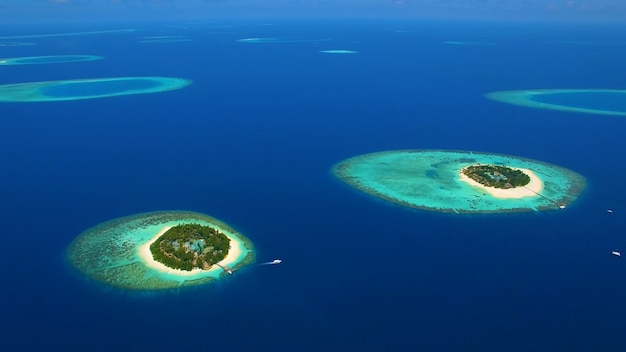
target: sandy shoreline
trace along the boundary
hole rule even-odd
[[[223,271],[223,269],[216,265],[214,265],[208,270],[204,270],[197,268],[190,271],[169,268],[163,264],[154,260],[150,248],[151,244],[153,243],[161,236],[173,226],[165,226],[148,241],[139,247],[138,254],[147,266],[164,273],[182,276],[191,276],[204,273],[217,272]],[[226,257],[221,261],[218,264],[225,267],[232,267],[242,252],[242,244],[231,235],[223,231],[220,231],[228,237],[230,241],[229,251]]]
[[[530,177],[530,182],[525,186],[507,189],[502,189],[491,187],[487,187],[475,181],[464,174],[463,175],[462,168],[459,172],[459,176],[462,181],[474,187],[480,188],[495,198],[508,199],[517,199],[527,197],[533,197],[538,195],[543,189],[543,181],[531,170],[523,168],[513,168],[511,169],[520,170]]]

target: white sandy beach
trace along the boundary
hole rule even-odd
[[[530,182],[525,186],[506,189],[502,189],[491,187],[487,187],[475,181],[464,174],[461,169],[459,172],[459,176],[462,181],[474,187],[480,188],[491,195],[496,198],[509,199],[517,199],[527,197],[536,197],[543,189],[543,181],[531,170],[523,168],[512,168],[523,172],[530,177]]]
[[[218,265],[214,265],[208,270],[203,270],[198,268],[188,271],[170,268],[161,263],[154,260],[149,247],[161,236],[173,226],[165,226],[158,232],[146,243],[139,247],[138,253],[147,266],[164,273],[172,274],[182,276],[191,276],[203,273],[224,271]],[[219,230],[229,238],[230,242],[229,252],[225,258],[217,264],[226,267],[232,267],[235,262],[242,252],[242,244],[226,232]]]

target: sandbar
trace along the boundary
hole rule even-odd
[[[161,263],[154,260],[150,248],[153,243],[174,226],[165,226],[158,232],[146,243],[139,247],[138,253],[140,257],[145,263],[149,267],[164,273],[183,276],[193,276],[200,273],[213,272],[220,272],[224,270],[217,265],[213,265],[210,269],[206,270],[195,268],[190,271],[170,268]],[[235,264],[242,252],[241,243],[226,232],[221,229],[218,229],[229,238],[230,242],[229,250],[227,256],[221,261],[218,264],[224,267],[230,267]]]
[[[518,199],[526,197],[533,197],[540,196],[540,194],[543,189],[543,182],[534,172],[529,169],[523,168],[510,168],[512,169],[521,171],[530,177],[530,182],[524,186],[506,189],[485,186],[467,176],[463,172],[463,168],[459,172],[459,176],[462,181],[465,182],[474,187],[480,188],[488,193],[493,197],[505,199]]]

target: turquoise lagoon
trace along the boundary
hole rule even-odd
[[[137,214],[108,221],[88,229],[79,235],[70,245],[67,251],[67,259],[77,270],[91,279],[117,288],[133,290],[155,290],[168,289],[205,284],[225,276],[224,270],[217,268],[202,270],[192,275],[179,275],[158,270],[149,266],[139,254],[139,248],[150,240],[165,227],[183,224],[197,224],[216,228],[231,239],[231,248],[238,247],[240,252],[229,268],[234,271],[254,261],[253,245],[248,239],[226,224],[205,214],[182,211],[160,211]]]
[[[428,150],[401,150],[374,153],[357,156],[343,161],[333,166],[333,174],[349,185],[370,195],[401,205],[413,208],[445,212],[468,213],[489,213],[555,210],[572,203],[586,187],[586,181],[584,177],[568,169],[534,160],[505,155],[458,151]],[[531,170],[544,182],[544,188],[538,195],[515,199],[495,198],[480,188],[471,186],[460,179],[459,173],[462,168],[478,163],[500,165]]]
[[[180,89],[190,84],[190,80],[178,78],[162,77],[122,77],[120,78],[105,78],[51,81],[0,85],[0,102],[30,102],[53,101],[63,101],[100,98],[128,95],[154,93]]]

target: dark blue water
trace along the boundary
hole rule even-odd
[[[1,70],[2,83],[126,76],[168,76],[192,79],[194,83],[184,89],[162,93],[79,101],[0,105],[2,248],[0,306],[3,350],[169,351],[190,348],[226,351],[504,351],[621,351],[626,324],[626,261],[610,255],[610,250],[626,250],[626,204],[623,184],[625,118],[529,109],[486,100],[482,94],[500,90],[595,87],[623,89],[624,46],[596,45],[593,50],[559,43],[570,41],[614,42],[625,34],[625,28],[577,25],[442,23],[388,21],[320,22],[222,23],[218,26],[142,26],[137,33],[39,38],[34,46],[1,48],[0,57],[83,54],[105,56],[105,60],[57,65],[12,66]],[[362,195],[332,178],[328,169],[336,162],[362,153],[404,148],[475,150],[532,158],[572,169],[588,177],[588,189],[572,207],[554,212],[471,216],[410,210]],[[64,250],[80,232],[103,221],[140,212],[179,209],[208,213],[228,223],[254,241],[259,262],[281,257],[282,265],[249,268],[215,285],[170,292],[138,294],[115,290],[86,280],[65,263]],[[251,37],[333,38],[332,42],[250,44],[235,41]],[[143,36],[186,35],[196,41],[149,46],[137,43]],[[490,41],[495,46],[450,46],[442,41]],[[332,49],[357,50],[357,55],[325,55],[317,51]],[[51,34],[102,28],[47,28]],[[10,34],[34,34],[41,28],[7,29]]]

